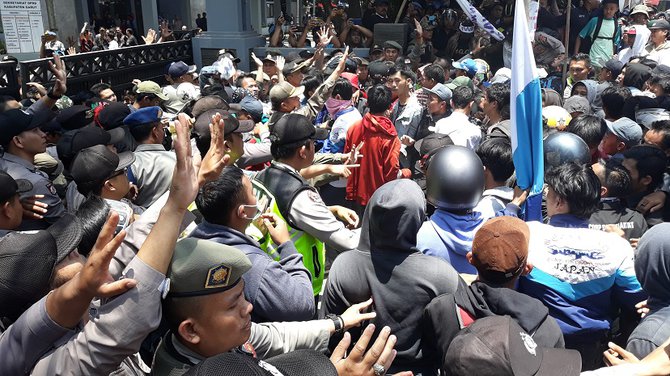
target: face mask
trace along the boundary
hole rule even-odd
[[[262,214],[262,209],[256,204],[254,205],[241,205],[243,208],[243,210],[248,219],[253,220],[251,221],[258,219],[263,213]],[[250,214],[249,215],[248,210],[252,212],[254,214]]]
[[[334,117],[337,113],[351,105],[351,100],[341,100],[334,98],[330,97],[325,103],[327,110],[331,117]]]

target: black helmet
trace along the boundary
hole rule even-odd
[[[483,165],[480,159],[474,151],[462,146],[448,145],[433,156],[427,172],[427,200],[437,208],[461,210],[474,208],[480,200],[484,189],[485,182]]]
[[[557,132],[548,136],[544,141],[545,171],[563,164],[570,162],[574,162],[580,164],[586,164],[590,163],[591,159],[589,148],[585,141],[575,134],[567,132]]]

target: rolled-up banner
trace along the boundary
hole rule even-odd
[[[459,5],[463,10],[470,20],[484,30],[494,38],[499,41],[505,40],[505,36],[498,30],[470,3],[466,0],[456,0]]]

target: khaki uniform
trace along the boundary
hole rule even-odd
[[[131,181],[135,183],[139,189],[139,193],[134,203],[143,207],[147,207],[154,203],[162,194],[169,190],[173,173],[176,163],[176,156],[174,152],[165,150],[164,146],[157,144],[140,144],[134,152],[136,159],[130,167],[130,171],[132,175]]]
[[[292,322],[252,324],[250,337],[248,343],[254,350],[258,358],[265,359],[299,349],[312,349],[322,352],[326,352],[330,334],[329,329],[331,325],[330,320],[317,320],[305,322]],[[180,343],[173,334],[168,333],[161,342],[155,355],[151,374],[158,376],[179,376],[184,374],[192,367],[205,358],[192,351]]]

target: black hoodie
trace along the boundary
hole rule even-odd
[[[359,249],[342,253],[334,260],[323,297],[323,307],[326,313],[342,314],[350,305],[364,301],[372,296],[377,317],[372,321],[376,326],[375,338],[382,326],[389,326],[398,339],[395,349],[398,353],[389,373],[408,370],[425,375],[435,375],[437,370],[437,360],[423,357],[421,338],[421,325],[424,308],[437,295],[454,293],[457,289],[459,278],[454,268],[442,259],[422,254],[416,247],[417,232],[425,220],[425,199],[419,186],[410,180],[402,179],[383,184],[371,197],[364,214]],[[360,330],[350,331],[354,343],[360,335]],[[330,344],[338,344],[334,339]]]
[[[502,316],[507,315],[513,318],[525,331],[531,335],[540,348],[564,348],[564,338],[559,326],[553,318],[549,316],[547,308],[538,300],[514,290],[502,287],[493,287],[476,280],[470,287],[461,282],[457,292],[453,294],[445,294],[434,299],[426,308],[424,315],[423,336],[426,349],[437,353],[428,355],[438,360],[441,368],[445,369],[445,357],[450,344],[453,339],[463,327],[469,325],[468,319],[473,320],[490,316]]]

